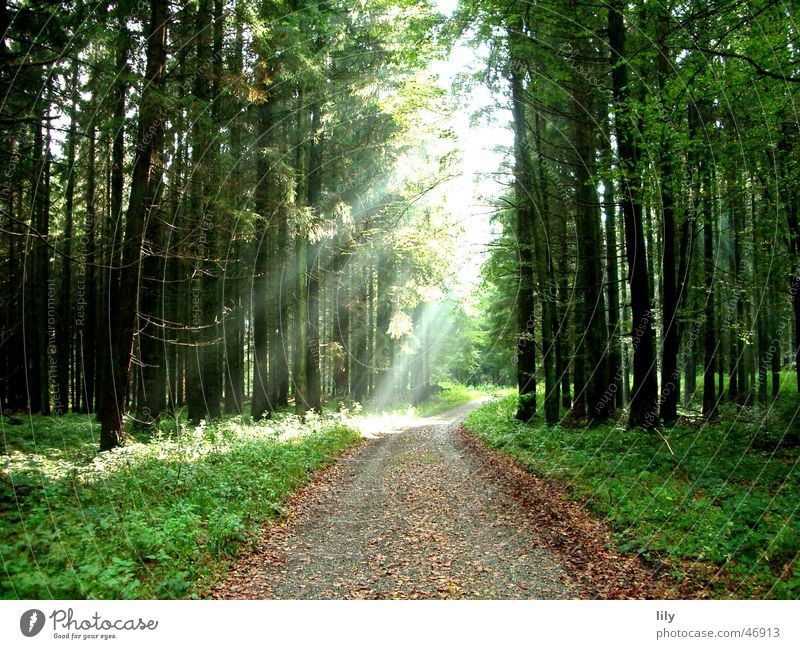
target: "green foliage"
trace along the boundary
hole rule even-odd
[[[423,402],[416,406],[414,410],[417,415],[424,417],[434,415],[447,410],[458,405],[486,396],[489,390],[494,389],[489,386],[469,386],[453,383],[443,383],[441,391],[435,393]]]
[[[256,536],[262,522],[281,513],[283,500],[306,479],[310,471],[331,461],[335,455],[360,437],[339,415],[301,421],[291,415],[249,425],[236,418],[175,433],[175,423],[154,433],[148,443],[135,442],[126,447],[96,455],[98,426],[84,416],[72,415],[56,420],[34,417],[31,425],[15,429],[5,426],[5,455],[0,466],[0,505],[3,521],[0,531],[0,552],[5,574],[0,584],[1,598],[169,598],[201,595],[215,572],[248,540]]]
[[[665,433],[674,455],[658,434],[607,426],[590,429],[547,427],[538,418],[528,427],[513,418],[518,398],[512,395],[489,403],[474,411],[464,423],[491,447],[507,452],[532,471],[570,486],[571,497],[584,501],[613,528],[622,550],[667,563],[677,579],[687,578],[698,587],[710,589],[715,596],[745,598],[796,598],[800,593],[800,521],[796,512],[800,486],[797,448],[760,450],[755,442],[760,434],[747,425],[729,423],[677,428]]]

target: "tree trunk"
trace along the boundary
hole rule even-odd
[[[103,260],[105,267],[100,274],[101,289],[99,293],[101,314],[97,321],[96,343],[100,350],[97,361],[96,411],[102,422],[107,398],[112,408],[116,408],[113,387],[114,377],[113,356],[117,352],[111,331],[117,327],[116,316],[120,299],[120,270],[122,258],[124,174],[125,152],[125,129],[127,80],[130,69],[128,60],[132,39],[125,25],[125,18],[120,16],[115,45],[115,70],[119,71],[111,95],[113,112],[112,123],[114,132],[107,189],[110,193],[108,217],[103,224],[108,236],[103,236]]]
[[[658,391],[657,385],[652,310],[645,243],[642,225],[642,208],[640,196],[641,181],[638,157],[628,103],[628,75],[625,44],[626,36],[623,18],[624,3],[620,0],[611,0],[608,12],[608,32],[611,54],[612,84],[614,103],[616,138],[622,176],[621,187],[632,314],[633,382],[630,406],[629,426],[650,428],[656,424]]]
[[[560,397],[559,382],[556,371],[556,341],[554,335],[558,325],[556,313],[557,285],[551,247],[552,231],[552,220],[542,145],[542,135],[541,114],[537,111],[534,116],[534,133],[537,155],[537,181],[539,211],[535,236],[540,243],[536,247],[536,262],[537,282],[542,301],[542,352],[545,380],[545,392],[544,397],[545,419],[548,425],[558,424],[560,417]]]
[[[375,360],[377,393],[386,397],[390,397],[391,370],[393,362],[393,341],[389,333],[392,314],[392,304],[391,287],[394,280],[394,261],[389,255],[383,254],[378,257],[376,279],[376,319],[375,342]]]
[[[533,189],[532,167],[529,154],[523,78],[518,69],[512,67],[510,78],[514,134],[516,235],[518,243],[518,254],[519,286],[516,306],[518,339],[516,352],[519,405],[516,414],[517,419],[526,422],[532,419],[536,412],[536,374],[535,307],[533,291],[534,276],[533,219],[530,193]],[[513,29],[508,32],[511,40],[515,40],[515,33]]]
[[[73,310],[72,293],[72,260],[73,252],[74,202],[76,179],[75,159],[76,157],[77,85],[78,67],[74,66],[71,77],[71,85],[74,89],[71,102],[69,129],[67,136],[67,153],[66,168],[67,178],[65,191],[63,253],[59,308],[59,323],[56,340],[58,376],[54,407],[56,416],[66,414],[69,404],[72,348],[72,314]]]
[[[48,177],[49,155],[49,135],[45,137],[44,130],[49,127],[48,117],[49,109],[46,98],[42,97],[39,109],[39,120],[35,127],[33,150],[34,165],[31,183],[31,225],[38,235],[32,238],[30,258],[31,269],[27,271],[29,279],[27,294],[31,296],[30,316],[25,341],[28,345],[30,362],[29,383],[30,410],[47,416],[51,414],[49,375],[49,336],[51,329],[48,312],[49,308],[48,302],[55,299],[55,287],[49,285],[49,249],[46,242],[49,234],[49,186]],[[50,94],[45,91],[44,96]]]
[[[606,272],[608,307],[608,330],[609,344],[608,363],[609,389],[613,389],[610,405],[617,408],[622,408],[623,384],[619,313],[619,283],[616,204],[613,179],[610,172],[610,155],[607,160],[608,172],[603,182],[604,189],[605,232],[606,238]]]
[[[137,322],[138,296],[143,239],[148,215],[152,207],[153,191],[161,181],[158,160],[163,142],[164,124],[160,116],[166,58],[166,42],[168,7],[166,0],[150,0],[151,13],[148,34],[145,80],[139,115],[135,157],[123,246],[120,274],[119,307],[111,321],[111,380],[104,386],[106,394],[101,421],[100,450],[108,450],[122,444],[125,438],[123,418],[127,393],[133,341]]]
[[[701,211],[703,215],[704,263],[704,281],[706,296],[704,310],[704,366],[703,415],[707,417],[714,416],[716,409],[715,361],[716,342],[714,281],[715,267],[713,239],[714,234],[713,219],[713,209],[709,201],[703,199]],[[700,188],[701,196],[710,193],[711,189],[706,181],[702,164],[700,162]]]
[[[576,352],[584,362],[586,411],[590,425],[602,423],[608,419],[613,396],[609,389],[608,373],[606,353],[608,332],[605,317],[605,301],[602,288],[604,247],[600,227],[599,202],[593,178],[595,150],[588,111],[591,104],[590,95],[580,80],[573,92],[574,139],[576,156],[575,183],[577,260],[577,278],[582,295],[579,304],[577,322],[581,328]],[[580,395],[576,385],[576,395]]]
[[[672,134],[667,123],[661,137],[658,155],[658,170],[663,236],[662,277],[661,305],[662,309],[662,345],[660,415],[663,422],[669,426],[677,421],[677,408],[680,391],[680,379],[678,368],[679,339],[678,334],[678,293],[676,271],[675,234],[675,209],[673,195],[673,174],[671,138]],[[659,96],[663,97],[668,76],[671,71],[671,61],[667,47],[666,39],[670,28],[670,14],[665,11],[659,13],[658,23],[659,43],[657,59],[657,67]],[[662,98],[660,107],[666,112],[668,107]]]
[[[257,157],[256,167],[257,173],[255,192],[255,211],[260,217],[261,235],[256,238],[251,303],[253,342],[253,383],[251,407],[251,415],[253,419],[260,419],[271,414],[275,407],[270,398],[269,353],[269,341],[268,324],[270,289],[270,256],[274,245],[273,226],[274,215],[270,194],[271,190],[269,176],[271,170],[267,158],[262,154]],[[274,123],[273,88],[266,88],[267,96],[263,104],[258,107],[258,129],[262,138],[270,137]]]
[[[319,413],[322,409],[321,402],[320,349],[319,329],[320,279],[321,267],[319,262],[321,251],[321,244],[316,241],[308,244],[305,273],[307,282],[306,290],[307,310],[305,315],[306,319],[305,375],[306,381],[306,399],[308,408]],[[307,205],[313,209],[318,208],[322,183],[323,146],[321,130],[321,102],[317,99],[311,104],[311,141],[309,145],[309,165],[307,179]]]
[[[350,397],[349,377],[348,368],[348,356],[351,352],[349,345],[350,321],[350,288],[346,270],[338,269],[336,273],[337,281],[335,305],[333,311],[334,322],[332,327],[333,355],[333,390],[335,397],[347,401]]]
[[[95,412],[96,394],[96,384],[95,380],[97,364],[96,353],[96,334],[98,327],[98,317],[97,306],[102,294],[98,286],[98,276],[102,277],[102,272],[98,274],[96,267],[98,261],[97,250],[96,181],[95,163],[96,145],[96,131],[94,125],[89,128],[87,147],[87,162],[85,231],[86,241],[85,259],[86,271],[84,286],[85,300],[85,313],[82,319],[79,314],[76,320],[77,328],[77,347],[78,367],[83,379],[83,388],[81,392],[82,405],[80,410],[86,413]]]

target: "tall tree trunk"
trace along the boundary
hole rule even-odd
[[[29,279],[27,293],[30,297],[30,315],[25,337],[29,350],[30,367],[29,378],[29,399],[30,411],[49,416],[51,412],[48,357],[50,329],[48,315],[48,301],[55,298],[55,289],[49,286],[49,249],[46,242],[49,235],[49,185],[48,180],[49,152],[48,148],[49,136],[45,136],[45,128],[49,129],[49,107],[45,98],[50,93],[44,92],[34,133],[33,154],[34,164],[31,182],[31,224],[38,236],[32,238],[30,258],[31,268],[27,272]]]
[[[558,247],[556,267],[558,290],[558,307],[560,318],[557,329],[557,372],[560,382],[561,399],[562,407],[566,410],[573,408],[571,393],[570,366],[570,352],[571,302],[569,298],[568,273],[568,249],[566,231],[566,214],[560,218],[554,218],[554,242]],[[560,210],[565,214],[566,208],[560,204]]]
[[[308,243],[305,273],[307,309],[305,314],[306,320],[305,362],[306,396],[307,408],[320,413],[322,408],[321,403],[320,348],[319,330],[320,278],[321,268],[320,264],[321,246],[319,242]],[[311,140],[309,146],[309,165],[307,177],[307,205],[313,209],[318,208],[322,184],[323,145],[321,128],[322,120],[320,99],[315,99],[310,107],[311,111]]]
[[[792,163],[789,155],[791,151],[790,138],[795,130],[790,120],[785,120],[780,146],[780,169],[781,175],[780,190],[788,227],[790,264],[789,295],[792,307],[793,323],[792,355],[794,360],[797,393],[800,393],[800,226],[798,215],[800,208],[800,193],[790,175],[790,171]]]
[[[350,285],[346,268],[336,270],[337,282],[335,304],[332,314],[334,318],[332,329],[333,353],[333,390],[336,398],[347,400],[350,398],[349,373],[348,357],[351,352],[349,344],[350,324]]]
[[[517,419],[527,422],[536,414],[536,360],[534,282],[533,219],[531,197],[533,186],[532,167],[528,141],[523,78],[518,67],[512,66],[510,78],[514,135],[516,236],[518,243],[518,254],[519,286],[516,305],[518,342],[516,351],[519,404],[516,414]],[[520,25],[509,30],[509,39],[513,42],[518,38]]]
[[[307,299],[308,293],[307,273],[308,257],[308,248],[307,233],[298,231],[295,241],[295,259],[297,275],[295,297],[295,336],[293,380],[296,414],[303,415],[308,410],[306,372],[307,355],[308,325],[307,315],[308,303]]]
[[[392,302],[391,287],[394,280],[394,266],[395,260],[389,255],[383,254],[378,257],[376,277],[376,318],[375,341],[375,358],[377,393],[388,397],[392,396],[386,391],[392,388],[388,384],[391,379],[392,374],[391,370],[394,358],[393,350],[394,342],[389,333],[392,315]]]
[[[350,369],[352,397],[356,402],[363,403],[367,397],[366,359],[366,313],[367,291],[366,283],[363,271],[360,265],[355,269],[351,263],[349,270],[351,278],[352,311],[351,316],[351,338]],[[418,350],[416,357],[415,368],[420,370],[415,379],[420,381],[421,371],[421,354]],[[416,334],[419,322],[418,309],[415,309],[414,325]]]
[[[289,257],[290,244],[287,214],[278,214],[278,222],[274,231],[276,236],[275,249],[275,262],[273,266],[275,270],[276,284],[273,288],[274,296],[277,301],[275,312],[276,320],[270,339],[270,345],[273,352],[270,357],[270,383],[272,387],[273,403],[274,408],[288,405],[290,371],[289,370],[289,329],[291,294],[288,289],[290,272]]]
[[[609,3],[608,16],[608,29],[617,146],[622,174],[621,188],[629,278],[632,320],[633,366],[633,382],[630,406],[629,426],[650,428],[656,424],[658,391],[655,369],[654,333],[646,251],[642,222],[642,208],[640,196],[641,180],[638,157],[628,99],[629,94],[628,69],[626,57],[626,37],[623,15],[625,4],[620,0],[613,0]]]
[[[269,338],[268,328],[269,300],[270,259],[274,244],[273,230],[274,212],[272,207],[269,162],[263,153],[257,157],[256,167],[255,210],[261,220],[262,234],[255,240],[255,264],[253,275],[251,302],[253,341],[253,383],[251,407],[251,416],[255,419],[260,419],[271,414],[275,406],[270,399]],[[271,138],[274,121],[274,105],[273,88],[268,86],[266,99],[257,109],[257,122],[261,138]]]
[[[605,302],[602,285],[604,248],[600,225],[599,202],[593,178],[595,151],[590,123],[592,118],[589,113],[591,102],[589,94],[582,81],[578,81],[573,92],[573,122],[576,159],[575,182],[577,260],[577,278],[582,295],[579,305],[577,322],[581,328],[577,352],[584,362],[586,413],[590,424],[598,424],[607,421],[613,393],[609,392],[608,370],[606,354],[608,333],[605,318]],[[576,386],[576,395],[581,396]]]
[[[1,227],[7,228],[8,255],[4,265],[5,275],[3,300],[8,307],[2,311],[0,323],[3,333],[0,345],[3,356],[3,365],[0,369],[0,406],[4,411],[10,408],[25,408],[27,404],[26,384],[27,368],[25,361],[26,342],[23,336],[25,317],[23,298],[25,286],[26,261],[24,257],[27,245],[27,237],[21,236],[24,231],[19,222],[23,220],[21,195],[24,189],[19,168],[20,154],[18,138],[9,132],[3,135],[3,148],[0,152],[0,157],[5,167],[5,182],[0,183],[0,200],[4,202],[2,214],[5,218]]]
[[[737,270],[736,230],[737,220],[735,213],[737,209],[737,200],[735,183],[731,172],[726,179],[726,189],[728,213],[728,243],[730,250],[730,254],[728,258],[728,267],[730,274],[734,278],[732,292],[729,305],[730,324],[729,348],[728,399],[730,403],[737,403],[740,389],[739,384],[740,368],[742,364],[742,354],[740,322],[738,315],[738,309],[740,282]]]
[[[606,161],[608,172],[603,182],[604,188],[604,200],[606,247],[606,272],[608,307],[608,335],[609,339],[608,370],[610,384],[609,389],[613,388],[613,392],[611,405],[618,408],[623,407],[623,376],[619,314],[619,283],[616,205],[613,178],[610,172],[610,155]]]
[[[662,310],[662,344],[660,417],[665,424],[672,425],[677,419],[677,408],[680,391],[680,379],[678,368],[679,339],[678,334],[678,292],[676,272],[675,233],[675,209],[673,195],[673,178],[671,138],[673,133],[669,130],[669,124],[665,124],[659,145],[658,160],[659,192],[663,232],[662,280],[661,302]],[[663,97],[672,65],[666,40],[670,27],[670,16],[668,11],[659,12],[658,23],[659,44],[657,58],[657,70],[659,97]],[[661,98],[661,108],[666,112],[668,108],[665,101]]]
[[[168,7],[166,0],[150,0],[151,15],[148,29],[147,58],[144,88],[140,108],[136,144],[136,150],[123,245],[118,307],[111,322],[111,380],[105,386],[106,396],[101,418],[100,450],[108,450],[123,443],[125,438],[123,418],[127,394],[133,342],[137,321],[138,299],[142,246],[147,218],[152,207],[153,191],[160,181],[159,157],[163,142],[164,124],[160,117],[165,72]]]
[[[715,360],[716,344],[714,279],[715,273],[714,245],[713,200],[709,198],[713,192],[702,153],[697,156],[698,196],[694,199],[698,202],[698,213],[702,215],[703,223],[704,279],[705,292],[704,313],[704,337],[703,404],[702,411],[704,416],[713,417],[716,410]],[[690,105],[689,121],[690,138],[702,125],[700,113],[696,105]]]
[[[166,407],[166,365],[163,322],[165,317],[161,310],[163,305],[164,271],[163,257],[164,243],[164,234],[161,219],[151,211],[146,227],[145,240],[149,254],[143,258],[141,266],[139,320],[140,324],[137,331],[139,371],[138,395],[136,405],[138,419],[146,424],[153,424]]]
[[[127,79],[130,69],[128,59],[131,46],[131,38],[125,23],[126,18],[121,15],[119,19],[119,28],[115,44],[115,69],[118,75],[111,94],[113,139],[110,169],[110,207],[106,224],[109,234],[104,243],[107,249],[103,257],[106,267],[101,274],[100,308],[102,312],[97,322],[98,326],[96,340],[101,352],[97,359],[97,370],[96,411],[102,421],[108,396],[112,408],[118,407],[114,400],[113,382],[114,378],[113,356],[117,352],[112,332],[117,326],[118,305],[120,300],[120,268],[122,256],[124,174],[125,154],[125,130]]]
[[[97,307],[101,293],[98,284],[98,276],[102,276],[102,272],[98,274],[96,267],[98,261],[97,250],[96,180],[95,158],[96,152],[96,128],[92,125],[88,128],[87,152],[85,232],[86,240],[85,261],[86,271],[84,287],[86,298],[84,318],[77,317],[77,346],[78,368],[82,375],[83,388],[81,392],[82,412],[89,413],[95,411],[96,395],[96,335],[98,327],[98,314]]]
[[[555,268],[552,256],[552,220],[542,145],[542,135],[541,114],[537,111],[534,116],[534,135],[537,154],[537,179],[538,199],[537,203],[540,207],[534,236],[540,242],[536,247],[536,268],[539,292],[542,297],[542,352],[545,380],[545,393],[544,397],[545,419],[548,425],[556,425],[560,418],[560,386],[556,371],[556,341],[553,333],[557,330],[557,285],[555,277]]]
[[[771,316],[771,327],[770,329],[772,342],[769,350],[771,358],[771,395],[773,399],[777,398],[780,392],[781,374],[782,344],[782,327],[779,316],[780,312],[776,298],[776,287],[771,287],[770,294],[770,303],[769,308]]]
[[[225,271],[223,290],[226,311],[230,314],[223,322],[224,358],[224,412],[229,415],[242,414],[244,397],[244,330],[245,324],[243,278],[246,267],[244,261],[245,248],[240,233],[234,230],[233,239],[228,248],[229,257],[224,267]],[[234,167],[229,178],[236,202],[233,207],[240,207],[238,197],[244,193],[246,185],[240,178],[243,171],[242,159],[244,130],[241,117],[234,117],[230,125],[230,156],[234,163]],[[243,72],[244,31],[246,18],[243,0],[235,0],[235,40],[230,65],[232,75],[241,76]],[[215,50],[217,50],[218,29],[222,30],[221,22],[219,28],[215,23]],[[238,102],[233,105],[238,109],[242,109],[242,103]]]
[[[66,414],[69,403],[72,349],[72,314],[73,310],[72,291],[72,270],[75,186],[77,173],[75,167],[76,150],[77,86],[78,68],[75,64],[71,76],[71,85],[74,89],[71,100],[69,132],[67,136],[67,153],[66,168],[67,178],[65,190],[63,253],[59,308],[59,323],[56,341],[58,366],[57,392],[55,396],[55,414],[60,415]]]
[[[194,332],[195,348],[190,354],[187,382],[188,414],[190,421],[196,422],[204,418],[215,419],[221,416],[222,384],[222,362],[219,327],[221,316],[218,266],[219,248],[217,231],[219,206],[214,196],[216,190],[215,175],[218,143],[211,133],[217,129],[218,75],[221,75],[221,54],[212,51],[212,36],[221,26],[222,17],[211,10],[221,8],[210,0],[202,0],[195,15],[195,36],[197,59],[202,67],[202,73],[196,75],[193,95],[201,113],[195,117],[192,136],[193,150],[193,165],[192,218],[197,237],[193,251],[195,262],[192,296],[192,325]]]

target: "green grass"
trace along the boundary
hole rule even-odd
[[[790,399],[797,395],[797,379],[795,370],[782,370],[780,376],[778,401]],[[704,377],[702,371],[696,375],[695,388],[691,395],[689,406],[699,412],[702,406],[704,387]],[[773,395],[773,391],[771,371],[767,371],[767,395],[766,406],[777,402]],[[752,393],[750,405],[758,404],[758,386],[751,386]],[[729,386],[729,377],[725,374],[723,387],[726,399]],[[718,375],[715,379],[715,394],[718,394]],[[684,393],[680,402],[685,405],[686,396]]]
[[[414,407],[414,411],[417,416],[424,417],[435,415],[454,407],[488,395],[498,389],[487,386],[470,386],[454,383],[441,383],[442,390]]]
[[[748,418],[741,412],[736,420],[663,431],[674,452],[673,456],[659,434],[608,426],[591,429],[546,426],[538,420],[527,426],[513,419],[518,397],[509,396],[482,406],[468,416],[465,425],[493,448],[505,451],[533,472],[566,485],[572,498],[586,502],[590,510],[611,525],[622,549],[668,565],[676,579],[684,579],[695,588],[706,589],[715,597],[758,598],[800,598],[800,470],[798,464],[796,401],[781,402],[767,416],[757,410]]]
[[[4,455],[0,457],[0,598],[168,598],[202,596],[206,587],[245,543],[254,541],[264,521],[281,513],[284,500],[307,479],[309,472],[331,461],[337,454],[360,437],[341,417],[314,418],[304,423],[290,416],[247,425],[239,417],[212,425],[183,429],[179,436],[168,419],[156,434],[138,439],[124,448],[97,454],[98,426],[86,416],[70,415],[57,419],[35,417],[23,426],[3,426]]]
[[[487,396],[504,396],[516,391],[512,388],[502,388],[490,385],[482,385],[474,386],[444,381],[438,385],[442,390],[430,395],[419,404],[412,406],[405,400],[399,399],[387,404],[374,401],[369,401],[363,404],[354,404],[337,400],[329,400],[324,407],[324,412],[336,412],[343,407],[348,408],[354,413],[366,415],[393,415],[426,417],[438,414],[456,406]]]

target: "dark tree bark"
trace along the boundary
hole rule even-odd
[[[62,246],[62,256],[61,283],[59,301],[59,322],[56,339],[58,376],[54,407],[55,415],[65,415],[69,408],[72,347],[72,314],[73,310],[72,291],[72,268],[74,217],[74,201],[77,172],[75,166],[77,144],[76,146],[77,88],[78,68],[75,64],[71,76],[71,85],[74,89],[71,100],[69,132],[67,138],[66,180],[64,214],[64,233]]]
[[[194,118],[192,140],[192,226],[195,231],[195,243],[192,254],[195,262],[192,292],[192,325],[195,347],[189,354],[187,385],[188,414],[190,421],[197,422],[204,418],[215,419],[221,417],[222,383],[222,358],[220,338],[220,303],[218,219],[220,208],[215,198],[217,190],[215,179],[218,143],[212,132],[218,128],[218,76],[221,76],[221,53],[213,52],[212,37],[221,27],[222,15],[214,11],[222,8],[210,0],[202,0],[195,16],[195,36],[197,59],[202,68],[196,76],[193,93],[196,104],[202,113]],[[215,44],[221,48],[221,36],[217,36]]]
[[[790,175],[791,163],[789,156],[791,149],[790,139],[796,130],[787,119],[784,123],[783,132],[779,148],[779,155],[781,179],[779,183],[788,229],[788,247],[790,259],[789,295],[792,307],[793,325],[792,354],[796,370],[796,388],[800,394],[800,226],[798,216],[800,209],[800,193]]]
[[[619,408],[623,406],[623,378],[619,310],[620,301],[619,294],[619,279],[616,205],[613,179],[609,173],[603,180],[604,190],[605,232],[606,244],[606,272],[608,307],[608,335],[609,341],[608,364],[609,389],[613,390],[610,405]],[[607,159],[609,170],[611,160]]]
[[[533,188],[532,163],[530,159],[530,147],[528,141],[523,76],[513,64],[509,77],[512,95],[512,108],[514,135],[515,176],[514,183],[516,222],[515,232],[518,244],[518,267],[519,279],[516,309],[518,341],[516,351],[519,404],[516,414],[517,419],[527,422],[536,414],[536,361],[534,285],[533,210],[531,195]],[[514,43],[519,37],[519,26],[509,30],[510,43]]]
[[[223,322],[224,362],[224,412],[229,415],[242,414],[245,391],[244,383],[245,307],[243,285],[246,268],[244,261],[245,245],[240,233],[234,230],[233,239],[227,249],[226,262],[224,266],[225,274],[222,287],[225,307],[228,315]],[[246,180],[242,179],[243,171],[242,164],[244,128],[242,120],[234,117],[230,125],[230,158],[235,162],[229,178],[233,190],[234,200],[243,194],[247,185]],[[235,42],[230,63],[232,75],[241,75],[243,71],[244,35],[245,20],[243,0],[237,0],[235,4]],[[218,51],[217,40],[223,36],[221,21],[219,26],[215,25],[215,51]],[[234,102],[233,107],[241,111],[243,102]],[[216,10],[219,16],[220,10],[215,3]]]
[[[0,183],[0,198],[3,202],[2,227],[7,228],[8,257],[4,266],[3,297],[6,309],[0,310],[0,323],[3,333],[0,343],[3,361],[0,379],[0,406],[4,410],[29,407],[26,386],[27,367],[25,361],[26,342],[23,336],[27,316],[24,306],[23,298],[28,261],[26,257],[27,239],[24,235],[24,229],[19,222],[25,220],[22,212],[23,198],[23,172],[20,168],[22,139],[8,133],[3,135],[3,147],[8,147],[0,151],[0,157],[5,167],[6,182]]]
[[[375,365],[377,373],[376,380],[378,394],[384,394],[388,397],[392,396],[385,392],[392,387],[387,385],[390,380],[394,357],[394,342],[389,333],[392,315],[392,301],[391,288],[395,274],[394,267],[395,261],[391,256],[383,254],[379,257],[377,265],[376,280],[376,319],[375,342]]]
[[[275,406],[270,400],[269,344],[268,322],[269,306],[270,253],[274,240],[272,223],[274,219],[274,211],[270,195],[269,162],[263,153],[258,156],[256,166],[257,174],[255,192],[255,211],[261,218],[262,231],[254,243],[255,247],[251,303],[253,338],[253,384],[251,408],[251,416],[255,419],[260,419],[271,414]],[[267,98],[257,109],[257,121],[263,147],[271,136],[274,120],[274,105],[272,88],[267,88]]]
[[[782,345],[781,336],[781,328],[779,315],[780,311],[777,304],[775,287],[771,287],[769,305],[771,320],[770,332],[771,342],[769,350],[771,361],[771,396],[773,400],[777,398],[780,392],[781,374]]]
[[[704,367],[703,414],[708,417],[714,416],[716,408],[715,364],[716,340],[715,318],[714,271],[713,228],[713,219],[710,208],[706,207],[703,230],[704,242],[704,259],[706,298],[704,313]]]
[[[677,420],[677,408],[680,391],[680,379],[678,369],[679,338],[678,333],[678,292],[676,272],[675,231],[675,208],[673,195],[673,174],[671,138],[672,132],[664,132],[661,137],[658,156],[659,193],[661,208],[663,235],[662,280],[661,302],[662,310],[662,344],[660,416],[664,424],[671,425]],[[659,44],[656,64],[659,93],[663,96],[672,65],[666,40],[670,27],[670,14],[666,11],[659,14],[658,21]],[[665,115],[669,107],[662,99],[661,107]]]
[[[222,415],[221,407],[223,386],[223,357],[221,327],[223,316],[221,307],[220,256],[220,214],[224,212],[218,198],[220,180],[219,159],[220,140],[218,134],[222,126],[220,103],[222,98],[223,57],[222,53],[224,20],[222,0],[213,0],[212,46],[210,51],[204,46],[205,53],[210,57],[211,64],[208,75],[201,81],[209,91],[203,98],[207,102],[208,119],[213,134],[208,143],[205,163],[206,199],[206,217],[208,224],[207,233],[205,270],[201,283],[204,299],[204,325],[205,333],[202,354],[202,376],[209,418],[216,419]]]
[[[728,377],[728,402],[733,403],[738,403],[740,367],[742,363],[742,352],[737,307],[739,299],[740,279],[737,272],[736,245],[736,236],[735,232],[737,221],[735,214],[737,207],[738,198],[736,194],[735,184],[732,173],[729,173],[726,179],[726,189],[728,216],[728,244],[730,251],[728,258],[728,270],[734,279],[729,300],[729,319],[730,323]]]
[[[167,0],[150,0],[151,13],[148,30],[145,81],[139,114],[135,157],[122,251],[122,265],[120,272],[119,305],[111,324],[111,377],[104,387],[106,394],[101,419],[100,450],[108,450],[122,444],[125,439],[123,422],[134,336],[137,322],[138,294],[143,241],[147,219],[152,206],[153,192],[160,182],[159,156],[163,144],[164,126],[161,109],[166,57],[166,38],[169,13]]]
[[[96,391],[96,411],[102,421],[107,397],[111,399],[112,408],[116,408],[112,386],[114,379],[113,355],[118,352],[114,346],[118,343],[113,338],[112,332],[117,325],[118,306],[120,299],[120,267],[122,258],[124,170],[125,156],[125,131],[127,76],[130,71],[128,60],[131,46],[131,38],[125,23],[125,17],[121,15],[119,19],[119,29],[115,44],[115,70],[119,72],[111,94],[113,139],[110,169],[110,209],[105,225],[107,232],[104,244],[106,249],[102,257],[105,267],[100,277],[101,287],[99,298],[101,313],[97,320],[96,340],[99,347],[97,362],[97,382],[100,387]]]
[[[576,322],[579,327],[576,353],[583,363],[584,382],[580,386],[576,384],[576,400],[581,399],[581,391],[586,401],[586,415],[591,426],[608,420],[613,394],[609,390],[607,358],[607,332],[605,301],[602,288],[604,247],[600,224],[599,203],[593,177],[595,169],[595,149],[590,114],[592,103],[590,95],[582,80],[578,80],[574,85],[572,102],[573,138],[576,156],[575,165],[575,191],[577,262],[577,280],[582,294],[578,305]]]
[[[608,35],[611,54],[612,86],[618,154],[622,173],[621,187],[621,200],[624,219],[632,317],[633,381],[630,405],[629,426],[650,428],[656,424],[658,400],[652,310],[645,241],[642,225],[642,208],[640,196],[641,182],[638,156],[628,103],[629,90],[628,69],[626,58],[626,33],[623,19],[624,3],[620,0],[611,0],[608,11]]]
[[[562,407],[566,410],[573,408],[570,374],[570,330],[572,319],[570,312],[571,306],[570,295],[568,283],[568,249],[566,231],[566,210],[563,205],[559,205],[562,215],[554,219],[554,245],[558,246],[556,265],[558,292],[558,309],[560,316],[557,327],[557,375],[559,376]]]
[[[703,400],[702,411],[704,416],[713,417],[717,407],[715,379],[716,361],[715,355],[716,349],[714,277],[715,272],[714,243],[713,202],[704,198],[712,192],[710,179],[705,164],[704,156],[698,151],[693,156],[693,165],[696,170],[695,193],[696,213],[703,217],[703,279],[705,290],[705,298],[703,306],[704,318]],[[690,140],[696,143],[702,128],[700,109],[695,103],[691,103],[688,116]]]
[[[83,388],[81,392],[81,411],[87,413],[95,411],[96,396],[97,392],[95,378],[97,369],[96,346],[99,315],[97,308],[102,293],[98,285],[102,272],[98,273],[96,266],[98,261],[97,248],[98,225],[96,211],[96,175],[95,166],[96,144],[96,128],[92,125],[88,128],[87,149],[87,163],[85,231],[87,243],[85,253],[86,272],[84,290],[86,297],[85,316],[77,318],[77,347],[78,367],[83,379]]]
[[[349,372],[348,356],[350,352],[349,340],[350,330],[350,287],[346,270],[337,269],[335,274],[337,281],[336,291],[334,299],[332,334],[333,348],[333,367],[332,371],[333,389],[335,397],[346,400],[350,399]]]
[[[166,363],[164,339],[164,329],[160,324],[164,319],[162,309],[163,304],[164,272],[163,254],[164,242],[164,234],[161,218],[154,213],[156,209],[151,209],[145,231],[145,244],[149,254],[143,258],[140,285],[139,327],[137,332],[139,371],[138,393],[136,405],[138,419],[145,424],[153,424],[166,407]]]
[[[49,416],[51,412],[48,357],[50,328],[48,314],[48,301],[55,298],[55,288],[49,287],[49,249],[46,242],[49,234],[49,211],[50,207],[49,184],[49,136],[44,136],[50,106],[43,97],[40,102],[38,121],[34,128],[33,158],[34,162],[30,201],[32,227],[39,235],[32,238],[31,251],[25,261],[31,265],[26,271],[29,279],[27,293],[30,297],[29,315],[25,338],[28,347],[29,369],[29,410]]]
[[[319,261],[322,250],[319,242],[308,243],[305,274],[307,283],[306,288],[307,309],[305,314],[306,322],[305,361],[306,394],[307,408],[321,413],[321,389],[319,328],[320,282],[321,267]],[[311,106],[311,140],[309,144],[309,154],[307,184],[307,204],[313,209],[318,207],[322,185],[323,145],[321,129],[321,100],[315,99]]]
[[[535,231],[536,268],[538,288],[542,303],[541,329],[542,357],[545,379],[545,393],[544,398],[545,420],[548,425],[558,424],[560,417],[560,384],[556,371],[556,342],[554,333],[558,327],[556,303],[557,299],[557,285],[552,253],[552,219],[542,144],[542,133],[541,114],[537,111],[534,116],[534,136],[537,154],[537,205],[540,206]]]
[[[359,264],[357,268],[350,264],[348,268],[351,280],[352,309],[350,322],[351,326],[350,369],[352,399],[357,402],[363,403],[367,396],[367,367],[366,346],[367,337],[366,332],[366,321],[367,287],[364,272]],[[415,365],[420,369],[421,354],[417,351]],[[418,311],[416,309],[414,320],[415,332],[419,322]],[[417,377],[421,376],[421,370]]]
[[[290,294],[288,290],[290,270],[288,257],[289,245],[289,240],[287,216],[280,212],[277,216],[277,224],[274,232],[276,237],[274,270],[276,280],[273,286],[273,296],[276,303],[274,311],[275,315],[275,322],[270,339],[271,354],[270,359],[270,392],[274,408],[288,405],[289,387],[289,346]]]

